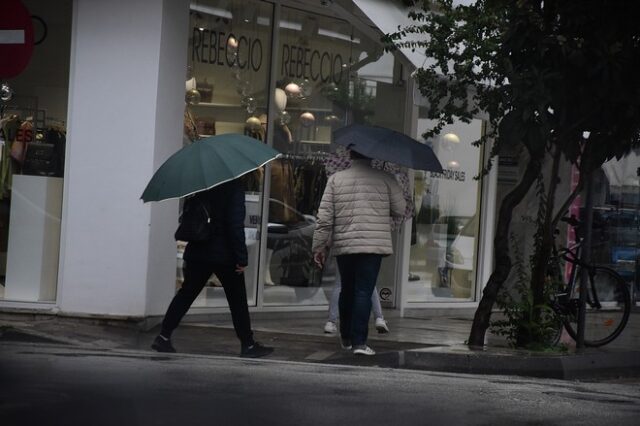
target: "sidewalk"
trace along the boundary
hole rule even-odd
[[[429,316],[429,311],[424,311],[423,318],[386,317],[392,333],[384,335],[378,334],[372,327],[368,344],[378,352],[374,357],[356,357],[340,348],[338,336],[323,333],[324,312],[298,313],[255,313],[252,319],[257,340],[276,349],[270,358],[286,361],[356,365],[480,374],[497,374],[572,379],[594,379],[602,377],[619,377],[640,376],[640,312],[636,307],[627,327],[617,340],[605,348],[589,349],[580,354],[540,354],[506,348],[500,339],[489,335],[488,349],[472,352],[464,344],[471,326],[471,318],[448,316]],[[46,342],[87,347],[103,350],[128,349],[150,351],[150,345],[159,328],[143,331],[138,325],[131,322],[97,319],[83,319],[44,315],[0,313],[0,343],[14,341]],[[205,319],[189,319],[174,332],[173,343],[180,353],[233,356],[239,353],[239,344],[232,328],[229,315],[209,316]]]

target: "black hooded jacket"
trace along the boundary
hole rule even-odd
[[[244,231],[245,209],[245,195],[240,180],[236,179],[197,194],[208,208],[213,224],[213,235],[211,239],[203,242],[191,242],[187,244],[183,257],[186,262],[191,261],[210,262],[216,264],[233,266],[237,265],[244,266],[248,265],[248,257]]]

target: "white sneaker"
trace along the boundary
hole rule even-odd
[[[376,354],[376,353],[373,349],[366,345],[362,345],[357,347],[353,349],[353,354],[356,355],[364,355],[371,356]]]
[[[390,331],[386,322],[383,318],[376,318],[375,322],[375,326],[379,334],[385,334],[390,332],[388,331]]]
[[[337,332],[337,326],[335,322],[327,321],[324,327],[324,332],[329,334],[333,334]]]

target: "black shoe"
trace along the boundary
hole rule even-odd
[[[271,354],[274,350],[274,348],[265,346],[258,342],[254,342],[254,344],[250,346],[243,346],[241,349],[241,357],[256,358],[262,357]]]
[[[176,351],[171,342],[169,339],[166,340],[160,336],[157,336],[151,346],[151,348],[158,352],[171,353],[175,353]]]

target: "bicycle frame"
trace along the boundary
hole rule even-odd
[[[577,330],[573,324],[577,318],[580,307],[579,297],[575,294],[584,289],[588,289],[584,295],[588,306],[587,312],[597,315],[601,311],[605,313],[605,322],[593,323],[598,329],[604,327],[604,335],[594,340],[585,341],[586,346],[601,346],[609,343],[619,335],[627,324],[630,312],[630,296],[624,279],[613,269],[603,265],[582,262],[581,255],[583,239],[579,237],[577,242],[570,247],[558,247],[556,243],[557,230],[553,238],[552,256],[549,261],[549,275],[558,278],[562,285],[562,290],[557,293],[552,308],[559,316],[566,330],[573,339],[577,339]],[[581,224],[575,218],[571,217],[564,221],[575,228]],[[581,280],[582,275],[581,271],[586,271],[589,280],[583,286]],[[567,274],[562,265],[568,266],[563,261],[571,264],[571,269]],[[604,291],[598,283],[605,283]],[[611,316],[606,312],[616,312]],[[620,318],[616,326],[616,317]],[[609,329],[610,324],[615,326]]]
[[[571,264],[571,270],[564,289],[564,293],[558,296],[567,295],[569,301],[571,299],[576,287],[576,281],[582,278],[577,276],[577,266],[587,269],[588,277],[587,287],[589,290],[587,293],[587,303],[592,307],[599,309],[603,307],[598,299],[597,293],[593,285],[592,285],[595,273],[595,265],[587,264],[581,261],[581,249],[583,240],[580,238],[573,246],[558,249],[554,238],[553,255],[556,259],[561,259]]]

